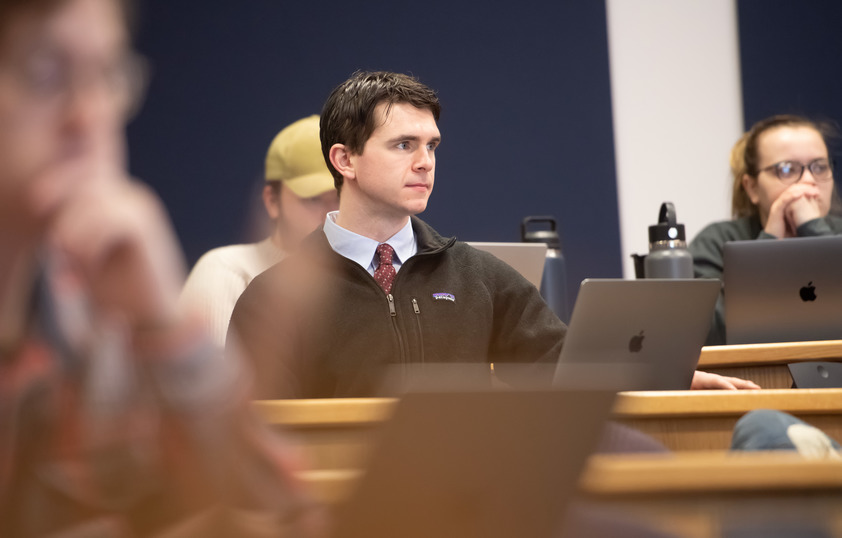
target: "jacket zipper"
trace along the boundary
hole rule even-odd
[[[390,315],[394,332],[397,339],[400,352],[399,362],[402,364],[407,362],[406,357],[407,353],[405,347],[404,341],[401,335],[399,325],[398,327],[397,315],[394,300],[394,296],[390,293],[386,295],[388,303]]]
[[[393,318],[397,317],[396,316],[396,311],[394,303],[394,298],[393,296],[390,292],[388,295],[387,293],[387,298],[389,307],[390,315]]]
[[[418,332],[418,336],[420,356],[420,361],[423,365],[425,362],[424,341],[423,338],[421,321],[420,316],[421,312],[416,298],[413,297],[411,300],[415,317]]]

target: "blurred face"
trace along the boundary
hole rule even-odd
[[[346,177],[346,188],[353,186],[363,212],[382,216],[402,218],[424,211],[434,183],[435,163],[435,151],[440,141],[440,134],[431,110],[418,108],[406,103],[393,104],[387,115],[385,103],[378,105],[375,110],[378,126],[366,142],[360,155],[350,154],[352,177]]]
[[[757,139],[759,171],[757,177],[745,177],[744,187],[751,200],[758,208],[763,222],[765,222],[772,204],[791,184],[778,178],[774,169],[767,168],[786,161],[808,165],[818,159],[828,159],[828,152],[821,134],[811,127],[803,126],[782,126],[765,131]],[[827,215],[830,208],[833,186],[833,181],[818,181],[809,168],[805,168],[798,183],[808,183],[816,186],[820,193],[819,204],[822,215]]]
[[[86,176],[91,168],[122,168],[124,147],[123,130],[125,117],[131,98],[128,44],[120,8],[114,0],[68,0],[47,11],[20,11],[13,15],[0,41],[0,214],[11,215],[17,211],[17,218],[31,217],[46,201],[38,199],[39,193],[51,190],[43,187],[50,182],[72,183]],[[0,232],[6,226],[0,221]]]
[[[324,223],[325,216],[328,212],[338,210],[339,200],[336,191],[332,190],[311,198],[301,198],[294,194],[284,182],[280,182],[280,195],[276,197],[271,186],[267,185],[264,189],[264,203],[270,218],[276,223],[273,232],[273,239],[283,250],[293,250],[302,239]]]

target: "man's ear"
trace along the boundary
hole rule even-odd
[[[269,183],[265,183],[262,194],[263,203],[268,215],[273,221],[278,219],[280,215],[280,184],[276,187]]]
[[[355,178],[356,174],[350,152],[344,144],[337,143],[331,147],[328,154],[332,165],[346,180]]]
[[[744,190],[753,204],[757,205],[759,198],[757,183],[757,178],[751,176],[747,174],[743,174],[741,182]]]

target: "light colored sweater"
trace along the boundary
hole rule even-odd
[[[224,347],[229,323],[235,304],[252,279],[282,259],[285,255],[268,238],[257,243],[230,245],[216,248],[207,252],[198,260],[188,276],[181,294],[182,303],[191,305],[204,315],[214,344]]]

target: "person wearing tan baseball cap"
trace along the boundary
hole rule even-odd
[[[265,162],[265,183],[262,193],[263,204],[271,221],[270,236],[256,243],[223,246],[210,250],[199,259],[187,278],[182,294],[182,301],[195,303],[205,312],[214,343],[224,347],[229,320],[237,299],[254,277],[283,258],[286,253],[292,251],[304,237],[322,224],[327,213],[338,208],[338,195],[334,185],[334,180],[325,163],[321,150],[319,135],[319,115],[312,115],[288,125],[276,135],[269,147]]]

